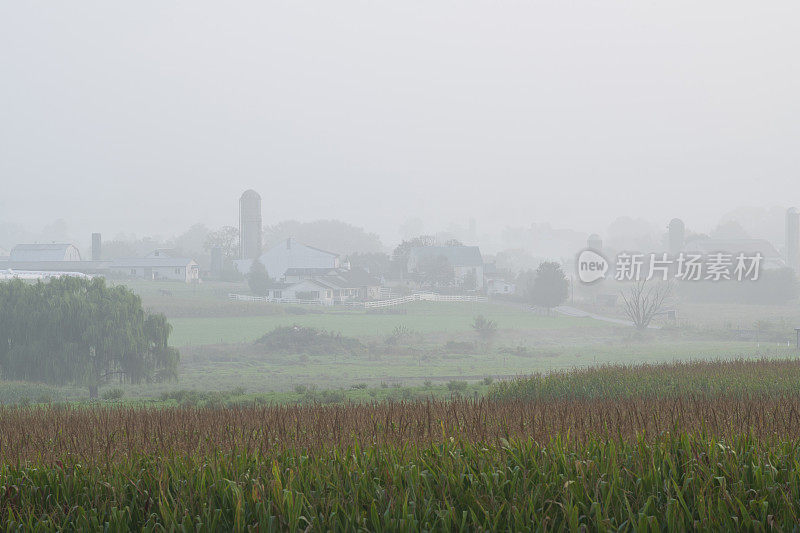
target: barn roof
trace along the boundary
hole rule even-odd
[[[314,278],[315,281],[320,281],[336,288],[355,288],[379,286],[380,282],[364,270],[359,268],[355,268],[350,270],[339,270],[334,273]]]
[[[196,264],[195,260],[188,258],[158,257],[149,257],[145,258],[135,258],[114,260],[111,264],[111,268],[157,268],[186,267],[193,263]]]
[[[327,267],[319,268],[306,268],[292,267],[285,270],[284,276],[311,276],[309,277],[325,275],[337,269]]]
[[[40,244],[36,243],[34,244],[19,244],[14,247],[11,252],[10,259],[13,262],[63,261],[67,260],[67,256],[71,249],[77,254],[77,260],[80,260],[80,255],[77,249],[74,245],[67,243],[60,243]]]

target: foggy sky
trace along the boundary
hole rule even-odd
[[[414,2],[192,2],[3,2],[0,11],[0,218],[38,230],[59,217],[68,220],[73,231],[170,235],[200,220],[211,226],[237,223],[237,198],[246,187],[262,193],[265,225],[288,219],[339,218],[395,240],[405,220],[419,217],[431,228],[476,218],[482,231],[543,221],[588,232],[605,229],[617,216],[643,217],[662,227],[675,215],[699,230],[713,227],[723,214],[739,206],[800,205],[800,66],[800,5],[796,2]]]

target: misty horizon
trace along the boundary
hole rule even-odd
[[[236,223],[238,194],[253,187],[264,197],[263,221],[339,219],[378,234],[387,247],[400,240],[402,224],[419,218],[429,234],[476,219],[480,233],[492,234],[537,223],[601,235],[619,215],[645,219],[658,229],[677,216],[698,232],[710,232],[737,206],[786,207],[800,203],[792,194],[800,164],[794,145],[798,136],[798,75],[793,53],[800,44],[795,4],[783,1],[753,13],[746,5],[675,3],[665,6],[637,6],[514,4],[499,8],[476,2],[458,7],[416,3],[397,5],[252,5],[220,8],[206,2],[180,6],[152,4],[148,10],[97,3],[92,7],[9,4],[0,9],[0,58],[5,74],[0,95],[6,103],[0,117],[0,175],[5,186],[0,201],[0,220],[36,233],[61,218],[75,237],[88,240],[89,233],[173,236],[200,221],[212,228]]]

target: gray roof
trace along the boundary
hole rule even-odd
[[[452,266],[458,266],[479,267],[483,265],[483,260],[478,246],[425,246],[423,247],[415,247],[410,250],[410,256],[415,256],[417,259],[444,256]]]
[[[188,258],[154,257],[149,258],[140,258],[120,259],[114,260],[111,264],[111,268],[154,268],[184,267],[188,266],[192,263],[196,264],[195,260]]]
[[[328,274],[330,272],[336,269],[328,267],[316,268],[305,268],[293,267],[287,269],[284,276],[319,276]]]
[[[340,270],[330,274],[313,278],[315,280],[326,284],[335,288],[346,288],[350,289],[355,288],[380,286],[380,281],[369,274],[364,270],[360,268],[355,268],[350,270]]]
[[[316,251],[336,257],[339,257],[339,254],[313,246],[297,241],[294,237],[290,237],[286,239],[282,243],[285,248],[290,249],[293,245],[297,244]],[[279,246],[282,244],[277,244],[269,249],[270,250]]]
[[[297,283],[292,283],[278,282],[270,280],[267,284],[266,288],[269,290],[283,290]]]
[[[80,255],[77,249],[74,245],[67,243],[52,243],[48,244],[18,244],[11,250],[10,259],[13,262],[57,261],[65,261],[70,248],[74,250],[77,254],[77,260],[80,260]]]

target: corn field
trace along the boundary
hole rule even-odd
[[[223,409],[118,407],[55,405],[0,408],[0,530],[50,530],[289,531],[412,530],[576,530],[797,529],[800,518],[800,394],[788,388],[755,387],[748,393],[746,382],[773,379],[776,366],[796,363],[764,361],[645,367],[598,371],[618,380],[639,378],[683,387],[688,378],[730,371],[741,386],[665,394],[613,394],[614,385],[607,385],[604,398],[594,393],[600,379],[594,369],[553,375],[546,394],[530,394],[536,388],[525,380],[498,387],[489,398],[364,404],[244,406]],[[509,386],[526,387],[527,394],[517,398],[507,395]],[[539,386],[546,376],[533,376]]]

